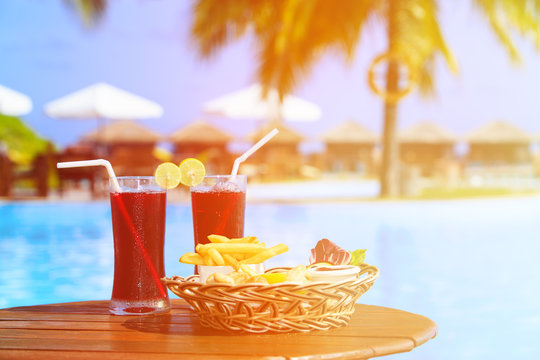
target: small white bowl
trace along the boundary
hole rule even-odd
[[[319,266],[315,265],[308,268],[307,273],[310,280],[316,282],[339,282],[347,280],[352,280],[356,279],[360,270],[359,266],[350,265],[321,265]]]
[[[229,266],[216,266],[198,265],[199,279],[200,283],[206,283],[207,278],[212,274],[215,273],[228,274],[235,271],[233,267]],[[248,266],[258,273],[264,273],[265,268],[263,263],[258,264],[249,264]]]

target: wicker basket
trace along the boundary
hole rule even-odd
[[[357,278],[337,283],[314,282],[306,285],[289,284],[285,283],[269,285],[263,284],[230,285],[226,284],[201,284],[198,280],[198,276],[163,278],[162,282],[174,293],[189,303],[197,314],[203,326],[234,332],[240,331],[259,333],[270,331],[277,332],[324,330],[347,325],[354,311],[354,305],[361,295],[370,288],[378,276],[379,271],[376,267],[364,264]],[[288,270],[288,268],[274,268],[265,272],[278,272]]]

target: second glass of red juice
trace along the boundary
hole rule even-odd
[[[110,199],[114,241],[114,279],[112,295],[110,305],[110,311],[117,315],[135,315],[154,314],[168,312],[170,308],[170,303],[166,288],[159,279],[165,275],[164,264],[165,219],[166,209],[166,191],[157,185],[153,177],[119,177],[118,181],[121,191],[111,186]]]
[[[238,175],[233,178],[229,175],[215,175],[213,176],[206,176],[202,183],[196,186],[190,188],[191,192],[191,198],[195,245],[208,243],[208,235],[214,234],[221,235],[231,238],[238,238],[244,236],[244,218],[246,198],[246,189],[247,177],[244,175]]]

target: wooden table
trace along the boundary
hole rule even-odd
[[[177,359],[181,358],[200,359],[362,359],[409,351],[436,336],[437,325],[426,317],[394,309],[367,305],[356,305],[356,310],[349,327],[306,333],[256,335],[252,334],[231,335],[201,327],[196,317],[182,300],[172,300],[173,308],[170,314],[159,316],[114,316],[108,314],[108,301],[93,301],[8,308],[0,310],[0,359],[35,359]]]

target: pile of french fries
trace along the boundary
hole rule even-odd
[[[206,244],[197,244],[195,253],[186,253],[178,260],[183,263],[198,265],[219,266],[230,266],[237,270],[242,270],[249,273],[254,271],[246,265],[251,264],[259,264],[275,256],[288,251],[288,246],[284,244],[279,244],[269,248],[266,247],[265,243],[259,241],[256,237],[250,236],[239,238],[228,238],[224,236],[212,234],[208,236],[210,243]]]

